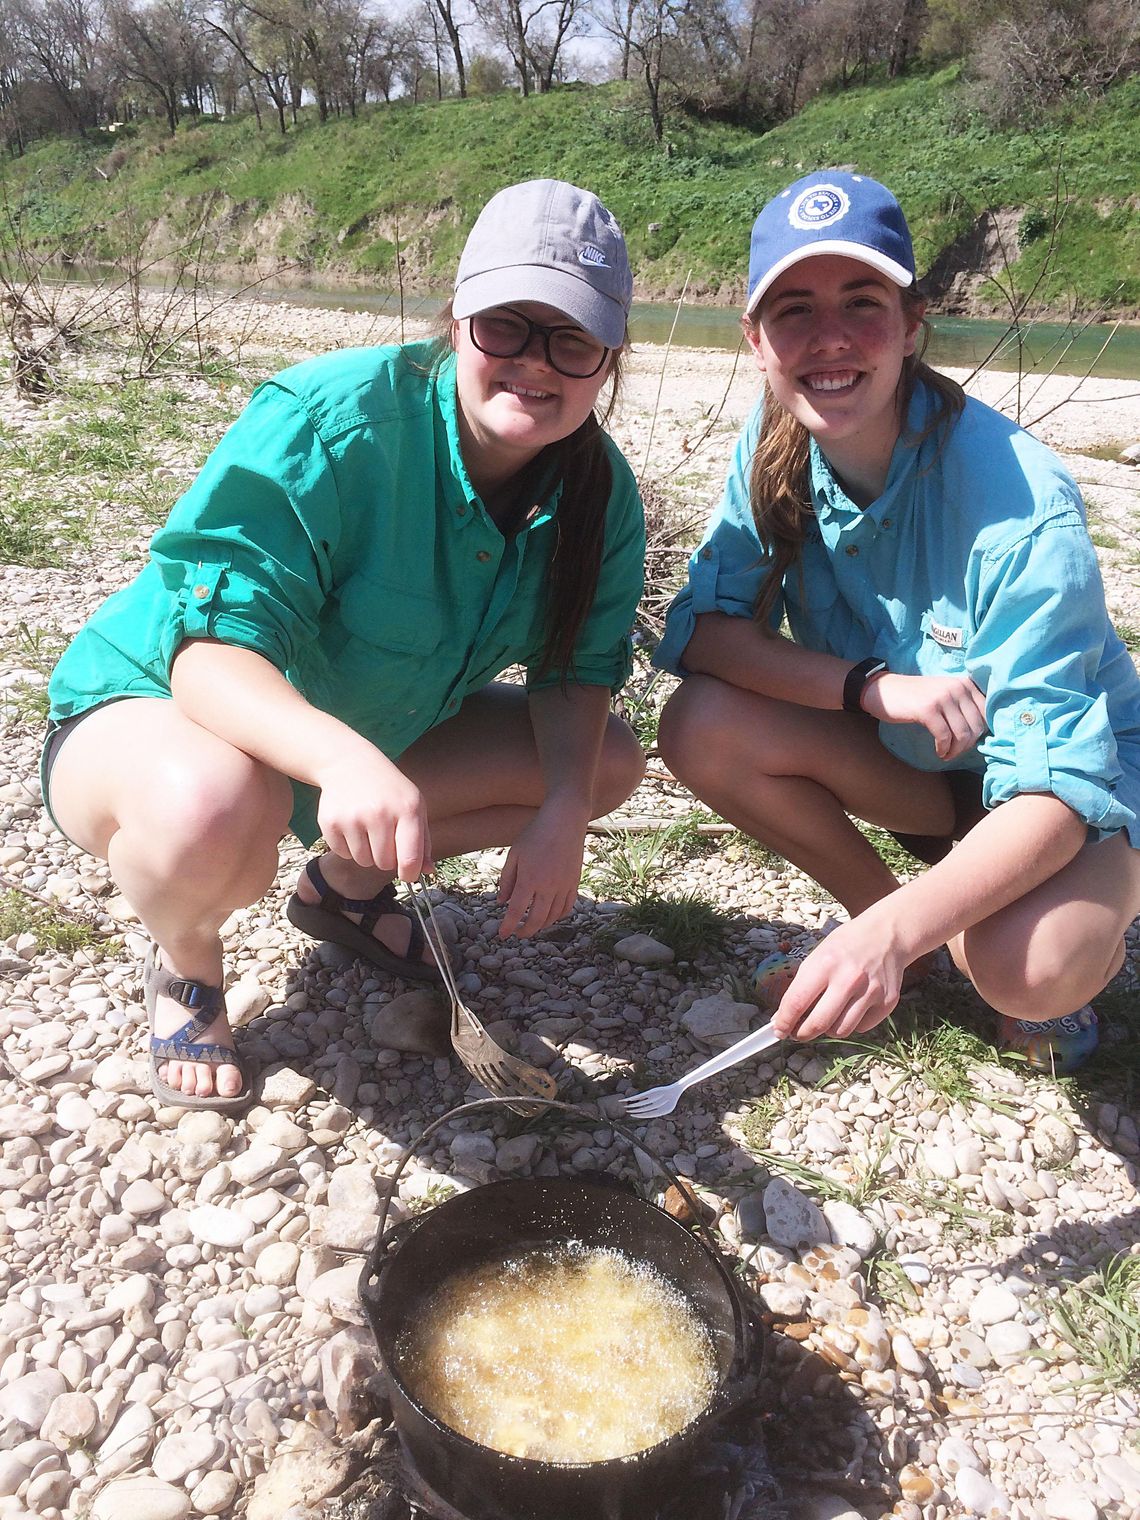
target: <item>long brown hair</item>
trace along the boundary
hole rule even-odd
[[[563,684],[573,678],[573,649],[595,599],[603,556],[607,508],[613,484],[613,471],[604,440],[603,426],[609,421],[618,400],[627,338],[622,348],[611,350],[608,376],[609,396],[605,406],[598,406],[569,437],[548,445],[512,482],[516,510],[530,507],[539,488],[548,497],[561,485],[561,494],[554,520],[555,539],[548,570],[548,590],[544,645],[539,662],[539,675],[556,669]],[[440,364],[451,350],[452,306],[448,301],[432,325],[438,348],[435,363]]]
[[[758,535],[769,560],[769,569],[761,585],[753,613],[765,629],[788,571],[799,566],[807,528],[814,514],[810,494],[809,466],[811,437],[807,429],[778,402],[769,384],[765,382],[761,431],[753,457],[750,478],[750,501]],[[921,380],[938,398],[933,416],[921,433],[908,439],[915,446],[942,428],[945,437],[966,402],[960,385],[926,365],[923,357],[932,331],[923,314],[925,301],[914,289],[900,291],[904,315],[910,321],[918,320],[919,335],[914,352],[904,358],[897,393],[899,416],[904,419],[917,381]]]

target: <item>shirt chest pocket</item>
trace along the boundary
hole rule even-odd
[[[936,607],[922,614],[921,625],[922,638],[919,653],[921,671],[928,674],[961,673],[965,671],[969,635],[960,612]]]
[[[438,603],[434,598],[411,591],[406,588],[356,576],[343,587],[340,598],[340,614],[350,643],[359,643],[377,652],[388,650],[404,655],[427,656],[438,648],[442,637],[442,614]]]

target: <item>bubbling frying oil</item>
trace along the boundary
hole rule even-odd
[[[517,1456],[558,1463],[598,1462],[649,1448],[680,1431],[707,1407],[715,1390],[717,1371],[710,1334],[681,1294],[652,1269],[613,1250],[562,1246],[530,1251],[458,1273],[430,1296],[416,1325],[403,1333],[395,1350],[402,1379],[419,1403],[455,1430],[486,1447]]]

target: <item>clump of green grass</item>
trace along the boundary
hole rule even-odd
[[[672,948],[678,961],[693,961],[701,954],[722,949],[728,930],[728,922],[725,916],[697,893],[690,893],[674,898],[648,894],[639,898],[620,914],[614,928],[621,933],[643,932]]]
[[[1092,1376],[1084,1380],[1084,1385],[1103,1389],[1140,1388],[1140,1257],[1122,1251],[1106,1258],[1092,1277],[1067,1289],[1053,1307],[1052,1318],[1055,1327],[1081,1363],[1092,1369]]]
[[[433,1182],[422,1193],[407,1200],[407,1209],[410,1214],[415,1215],[426,1212],[447,1201],[455,1195],[458,1189],[446,1182]]]
[[[921,1295],[897,1260],[884,1254],[876,1253],[867,1264],[868,1284],[871,1292],[883,1303],[889,1304],[906,1314],[914,1313],[921,1301]]]
[[[960,1186],[954,1182],[909,1176],[901,1167],[895,1150],[896,1136],[886,1134],[865,1153],[855,1151],[835,1161],[837,1175],[818,1170],[788,1156],[758,1147],[748,1146],[764,1176],[780,1175],[821,1202],[840,1201],[862,1210],[879,1200],[888,1200],[913,1216],[938,1217],[953,1234],[990,1236],[1002,1226],[1001,1216],[991,1209],[980,1208],[967,1201]]]
[[[45,905],[33,902],[17,890],[9,890],[0,895],[0,940],[27,933],[34,935],[40,948],[69,953],[82,949],[98,948],[105,951],[109,941],[92,926]]]
[[[764,1095],[752,1102],[740,1120],[741,1133],[749,1149],[760,1150],[767,1144],[774,1126],[785,1114],[794,1086],[785,1073],[775,1081]]]
[[[0,646],[0,654],[16,665],[35,672],[46,679],[65,647],[66,640],[55,631],[31,627],[21,621],[5,646]],[[46,683],[25,679],[12,683],[0,696],[0,712],[6,720],[31,726],[42,726],[47,717],[48,703]]]
[[[1103,529],[1091,527],[1089,535],[1092,543],[1098,548],[1111,549],[1116,549],[1120,547],[1120,540],[1113,534]]]
[[[585,882],[597,895],[612,900],[638,900],[653,893],[679,863],[710,847],[708,840],[699,833],[699,825],[713,816],[700,810],[695,811],[665,828],[646,831],[620,830],[608,838],[584,873]]]
[[[979,1100],[976,1068],[996,1060],[995,1046],[983,1031],[986,1009],[971,987],[965,982],[943,982],[929,979],[914,996],[866,1038],[835,1042],[836,1056],[823,1079],[825,1085],[841,1076],[848,1078],[873,1062],[895,1068],[900,1074],[893,1090],[914,1079],[947,1101],[971,1104]],[[1001,1101],[990,1097],[985,1100],[991,1107],[1003,1108]]]

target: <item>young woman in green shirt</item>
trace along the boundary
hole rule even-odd
[[[626,799],[641,777],[644,757],[631,732],[609,712],[610,694],[628,675],[630,630],[642,584],[645,521],[631,471],[594,412],[602,393],[617,387],[632,285],[622,232],[595,196],[563,182],[540,179],[499,192],[478,217],[461,257],[445,341],[334,353],[298,366],[260,387],[153,541],[147,568],[96,612],[56,667],[43,769],[45,805],[70,840],[108,861],[115,881],[155,942],[144,976],[154,1092],[168,1102],[235,1109],[250,1093],[226,1021],[220,929],[233,910],[259,900],[274,880],[284,831],[329,848],[302,873],[287,913],[305,932],[340,943],[405,977],[436,977],[417,925],[395,902],[394,879],[414,880],[437,858],[509,844],[500,890],[503,934],[533,935],[571,910],[579,883],[587,822]],[[493,682],[513,664],[526,666],[526,687]]]

